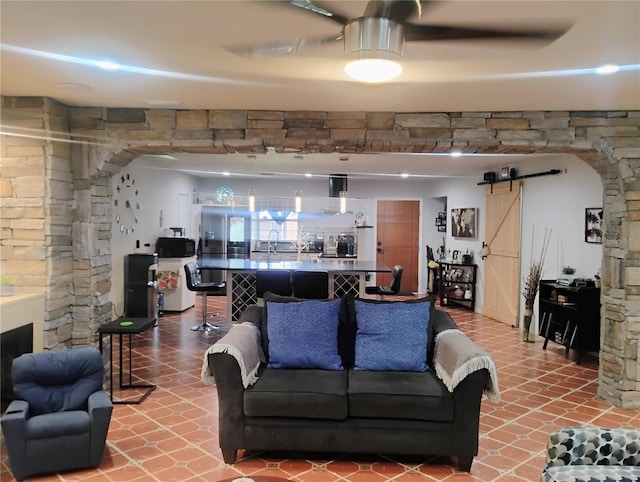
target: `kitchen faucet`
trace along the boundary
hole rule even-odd
[[[269,232],[267,248],[267,258],[268,262],[270,260],[270,256],[272,252],[275,254],[277,253],[277,245],[279,238],[279,233],[277,230],[273,229]],[[273,244],[273,249],[272,246],[272,234],[275,234],[275,244]]]

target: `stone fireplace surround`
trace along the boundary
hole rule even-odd
[[[68,107],[46,97],[1,97],[2,118],[0,191],[2,200],[2,270],[12,276],[17,287],[46,291],[44,349],[97,343],[97,327],[111,319],[110,279],[111,267],[111,177],[139,155],[146,153],[264,153],[268,147],[280,152],[296,148],[301,154],[319,152],[357,153],[364,152],[468,152],[502,154],[567,153],[576,155],[600,174],[604,190],[604,221],[602,273],[602,332],[599,369],[599,395],[620,408],[640,409],[640,111],[551,111],[422,113],[142,109],[132,108]]]

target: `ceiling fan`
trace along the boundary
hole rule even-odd
[[[301,38],[283,42],[270,42],[258,45],[229,46],[224,48],[233,53],[251,58],[260,57],[271,57],[298,53],[338,41],[344,41],[345,57],[349,60],[370,60],[391,61],[399,59],[403,54],[405,41],[514,40],[535,41],[548,43],[562,36],[569,29],[567,25],[543,28],[506,28],[455,26],[428,24],[416,24],[408,20],[417,13],[421,18],[426,10],[441,2],[437,0],[369,0],[362,17],[350,18],[341,14],[317,1],[305,0],[292,0],[287,2],[269,2],[273,4],[285,4],[289,7],[304,9],[312,14],[322,16],[340,25],[341,30],[332,35]]]

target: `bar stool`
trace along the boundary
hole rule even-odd
[[[202,283],[199,278],[197,265],[194,261],[184,265],[186,277],[187,287],[191,291],[202,293],[202,323],[191,327],[191,330],[207,332],[219,329],[219,326],[207,322],[207,296],[226,296],[226,282],[216,282]]]
[[[290,296],[292,293],[290,272],[286,270],[257,270],[255,274],[256,282],[256,294],[259,299],[263,299],[265,291],[284,296]]]
[[[324,271],[295,271],[293,274],[293,295],[298,298],[309,299],[327,299],[329,296],[329,286],[328,288],[329,279],[328,272]]]
[[[372,295],[380,295],[380,299],[384,299],[384,296],[391,295],[398,295],[400,288],[401,280],[403,269],[401,265],[395,265],[392,272],[392,276],[390,285],[386,286],[373,286],[365,288],[365,293]]]

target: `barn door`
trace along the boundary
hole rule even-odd
[[[483,314],[491,318],[504,323],[517,326],[520,296],[520,224],[521,202],[521,187],[519,182],[508,183],[504,182],[485,187],[486,205],[486,221],[485,232],[489,253],[484,262],[484,295]]]
[[[420,205],[419,201],[377,201],[377,230],[376,255],[377,261],[382,262],[390,268],[398,264],[403,267],[403,273],[401,281],[401,291],[414,292],[418,290],[418,267],[419,227]],[[376,280],[376,285],[388,285],[390,281],[390,274],[377,273]]]

